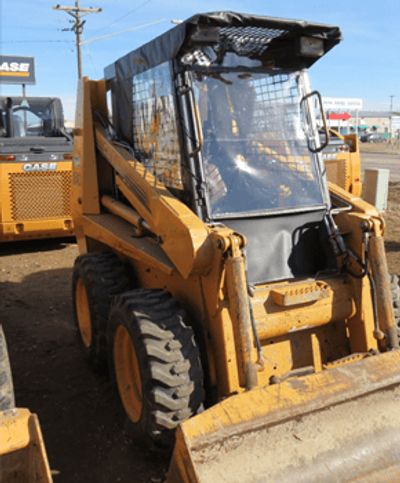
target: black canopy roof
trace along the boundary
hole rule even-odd
[[[105,69],[105,79],[115,79],[122,81],[131,77],[136,73],[141,72],[175,58],[191,48],[217,42],[222,39],[231,51],[235,51],[238,47],[243,48],[251,42],[256,42],[258,54],[274,45],[274,55],[281,55],[282,65],[289,64],[295,60],[299,63],[299,58],[294,55],[294,43],[300,36],[305,36],[323,39],[324,43],[324,54],[341,40],[341,33],[338,27],[299,20],[292,20],[230,12],[213,12],[194,15],[185,21],[144,45],[122,57]],[[316,61],[316,57],[302,58],[299,68],[308,67]]]

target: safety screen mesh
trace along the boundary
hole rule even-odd
[[[225,50],[233,51],[239,55],[261,55],[267,48],[269,43],[274,39],[280,37],[288,32],[284,29],[280,29],[257,27],[222,27],[220,30],[220,39],[224,49]]]
[[[170,63],[166,63],[133,76],[133,141],[136,154],[148,169],[162,182],[169,187],[182,189],[181,162],[180,148],[177,131],[176,113],[170,67]]]
[[[303,78],[301,73],[276,73],[223,72],[217,75],[198,72],[195,79],[195,95],[200,114],[204,140],[202,152],[213,215],[220,215],[240,213],[262,213],[269,210],[287,209],[322,205],[322,194],[317,171],[316,159],[311,154],[308,148],[308,142],[312,142],[317,133],[314,125],[311,121],[311,112],[306,111],[302,99],[304,95]]]
[[[252,122],[252,128],[258,141],[253,142],[252,148],[267,154],[273,153],[276,159],[287,164],[291,169],[299,171],[308,177],[312,177],[310,157],[303,131],[304,122],[300,104],[301,100],[297,76],[292,74],[276,74],[278,75],[265,76],[252,80],[250,84],[254,90],[255,106]]]
[[[37,220],[63,217],[71,217],[71,192],[72,176],[71,171],[48,172],[14,173],[9,173],[9,190],[11,206],[11,216],[14,221],[25,220]]]

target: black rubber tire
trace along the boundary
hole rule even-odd
[[[393,306],[395,320],[397,327],[400,338],[400,292],[399,277],[396,275],[391,274],[393,275],[390,275],[391,287]]]
[[[109,365],[111,369],[111,375],[118,393],[118,387],[115,374],[113,349],[115,332],[119,325],[123,325],[128,332],[137,356],[142,386],[142,408],[140,418],[136,423],[130,420],[127,414],[132,435],[137,439],[159,448],[170,449],[174,441],[174,429],[182,422],[200,411],[204,400],[203,373],[199,351],[195,341],[192,328],[185,323],[186,315],[175,299],[167,291],[155,289],[138,289],[123,294],[115,298],[110,313],[108,332]]]
[[[105,252],[103,253],[90,253],[79,256],[76,260],[74,265],[72,286],[74,319],[77,332],[87,359],[90,364],[95,370],[100,371],[105,369],[107,364],[107,348],[106,335],[108,318],[112,301],[115,296],[130,289],[131,283],[126,266],[113,252]],[[90,345],[88,347],[84,344],[80,332],[77,312],[76,295],[76,286],[80,277],[86,289],[88,301],[92,334]]]
[[[12,377],[6,342],[5,336],[1,324],[0,325],[0,411],[3,411],[11,409],[15,407],[15,401],[14,394]]]

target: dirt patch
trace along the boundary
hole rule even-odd
[[[394,274],[400,274],[400,183],[391,183],[389,191],[388,208],[385,214],[386,225],[385,242],[386,249],[389,268],[389,271]]]
[[[364,143],[360,142],[359,147],[360,145],[360,153],[375,153],[396,154],[400,154],[400,140],[394,140],[393,142],[375,143]]]
[[[167,466],[166,458],[156,457],[142,447],[135,445],[124,428],[124,420],[107,377],[94,374],[88,367],[78,344],[72,321],[71,298],[71,268],[77,253],[76,245],[69,242],[46,241],[1,246],[0,270],[1,318],[7,338],[13,371],[17,406],[28,408],[39,416],[48,452],[51,468],[56,471],[55,483],[83,482],[88,483],[161,482]]]

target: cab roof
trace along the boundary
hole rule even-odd
[[[341,33],[339,27],[328,25],[308,22],[301,20],[294,20],[225,11],[197,14],[193,16],[149,42],[122,57],[112,64],[105,68],[105,79],[122,81],[131,77],[135,74],[156,66],[162,63],[176,59],[193,49],[211,45],[219,52],[232,52],[252,58],[259,58],[268,63],[273,62],[277,67],[299,69],[309,67],[321,56],[303,56],[299,54],[298,42],[301,37],[309,37],[323,40],[323,55],[341,41]]]

